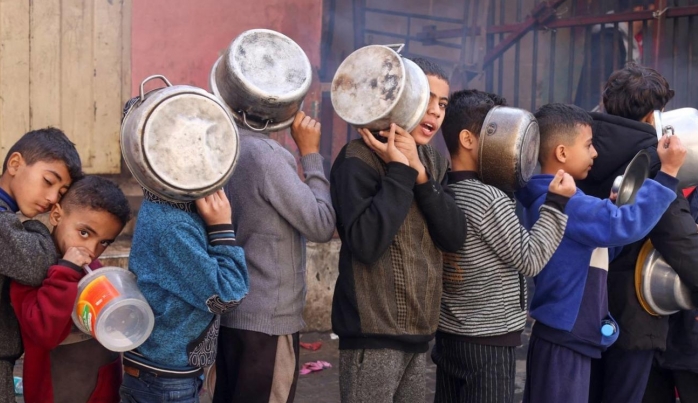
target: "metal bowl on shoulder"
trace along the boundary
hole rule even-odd
[[[214,64],[209,75],[209,83],[212,92],[226,103],[237,122],[255,131],[264,132],[278,131],[290,127],[310,87],[312,79],[312,69],[309,59],[301,47],[290,38],[276,31],[265,29],[253,29],[244,32],[234,39],[225,52]]]
[[[369,45],[354,51],[340,64],[333,79],[331,89],[331,101],[335,111],[344,121],[358,128],[366,128],[372,131],[386,130],[392,122],[410,132],[418,125],[426,112],[429,100],[429,82],[423,71],[412,61],[399,55],[400,45]],[[398,46],[397,51],[392,49],[391,46]]]
[[[192,201],[213,193],[222,187],[231,176],[238,157],[239,150],[238,130],[228,110],[220,100],[203,89],[186,85],[172,85],[164,76],[147,77],[141,84],[139,97],[126,113],[122,123],[120,135],[121,150],[127,167],[142,187],[164,199],[172,201]],[[143,89],[145,82],[160,78],[167,86],[145,93]]]
[[[641,249],[636,265],[635,278],[635,291],[641,306],[650,314],[654,316],[667,316],[682,310],[695,309],[696,307],[692,300],[690,290],[680,279],[676,273],[653,247],[648,239]]]
[[[538,159],[540,140],[538,123],[533,115],[529,112],[518,108],[499,106],[495,106],[487,115],[483,123],[479,139],[479,176],[484,183],[494,186],[506,192],[513,192],[525,186],[533,175]]]

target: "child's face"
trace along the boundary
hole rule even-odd
[[[10,195],[16,202],[23,215],[30,218],[50,210],[53,205],[58,202],[68,189],[72,181],[67,168],[63,162],[57,161],[38,161],[28,166],[20,153],[14,153],[8,160],[6,172],[12,177],[7,190]]]
[[[61,254],[65,254],[69,247],[84,247],[90,252],[93,260],[99,257],[118,235],[124,227],[114,215],[106,211],[71,205],[67,211],[62,208],[60,204],[56,204],[51,211],[49,218],[50,223],[54,225],[53,236],[54,242]]]
[[[586,178],[593,164],[593,161],[598,155],[592,143],[592,131],[590,126],[586,125],[577,125],[577,135],[574,144],[566,148],[566,152],[565,171],[571,175],[576,180],[582,180]]]
[[[445,109],[448,103],[449,87],[448,83],[444,80],[435,76],[427,75],[430,88],[430,92],[429,103],[425,114],[420,123],[411,133],[415,141],[419,145],[424,145],[429,143],[442,124],[445,116]]]

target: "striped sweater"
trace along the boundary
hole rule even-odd
[[[456,202],[465,214],[468,229],[465,241],[457,253],[444,253],[443,290],[439,328],[440,332],[467,338],[467,341],[483,344],[504,345],[518,345],[526,320],[526,290],[524,276],[535,276],[543,268],[555,251],[564,234],[567,218],[563,211],[567,198],[550,194],[549,200],[541,208],[540,218],[529,233],[519,222],[515,212],[515,202],[499,189],[481,182],[473,171],[449,172],[449,186],[455,193]]]

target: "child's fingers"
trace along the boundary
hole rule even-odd
[[[551,183],[551,185],[556,187],[560,185],[564,177],[564,171],[562,170],[558,170],[555,175]]]

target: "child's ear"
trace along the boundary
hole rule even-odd
[[[473,133],[466,129],[463,129],[459,134],[459,142],[461,147],[466,149],[469,150],[473,150],[476,145],[475,139]]]
[[[8,173],[13,177],[17,172],[20,167],[26,163],[21,153],[17,152],[13,152],[7,159],[7,164],[6,169]]]
[[[556,160],[561,163],[565,163],[566,161],[566,150],[565,146],[561,144],[556,147],[554,151],[554,155]]]
[[[57,226],[60,221],[61,220],[64,213],[63,209],[62,208],[59,203],[55,203],[57,204],[53,205],[49,214],[49,221],[52,226]]]

